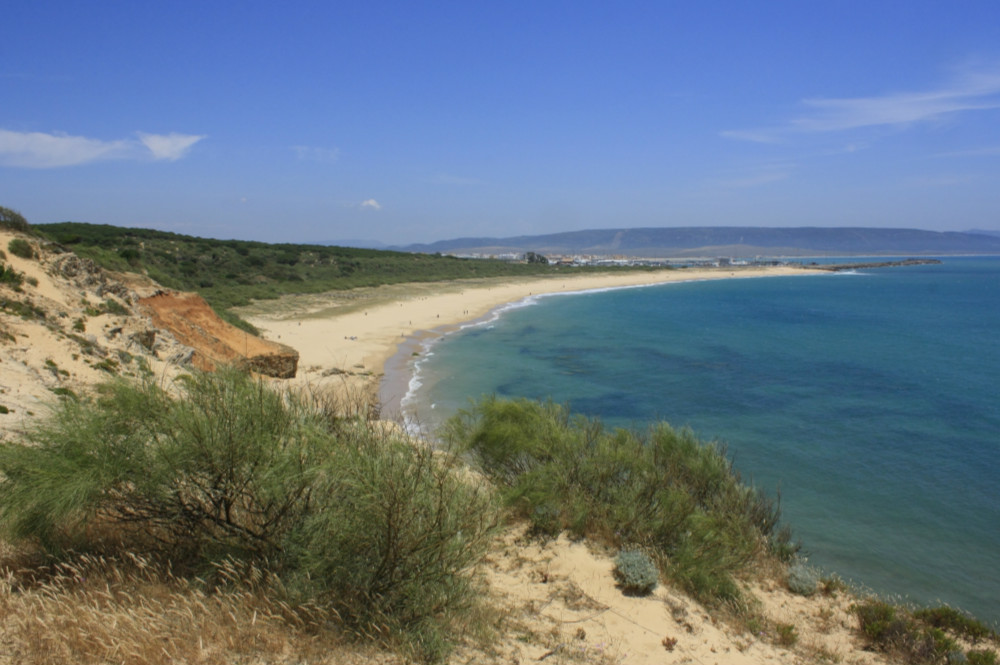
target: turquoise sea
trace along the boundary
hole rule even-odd
[[[924,603],[946,602],[992,622],[1000,621],[1000,258],[945,258],[941,265],[873,269],[849,273],[696,282],[531,299],[434,343],[421,355],[405,406],[429,428],[468,403],[469,397],[488,393],[554,400],[615,426],[640,426],[656,418],[692,428],[703,438],[724,442],[744,478],[772,493],[780,490],[783,515],[813,564],[876,591]]]

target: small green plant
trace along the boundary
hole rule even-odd
[[[65,387],[57,387],[50,389],[52,393],[58,396],[67,398],[75,400],[79,399],[76,393],[72,389]]]
[[[113,375],[118,373],[119,369],[119,362],[112,358],[106,358],[92,365],[94,368],[108,373]]]
[[[655,589],[659,580],[659,572],[655,563],[647,554],[639,550],[622,550],[615,558],[614,576],[625,593],[637,595],[647,595]]]
[[[85,332],[86,330],[84,319],[81,317],[74,320],[72,327],[73,330],[79,332]]]
[[[34,259],[35,253],[30,243],[26,240],[22,238],[12,238],[8,244],[8,251],[15,256],[25,259]]]
[[[112,299],[106,299],[100,306],[102,312],[114,315],[126,315],[130,314],[130,310],[126,307]]]
[[[817,570],[807,565],[804,561],[797,560],[788,568],[788,588],[794,593],[805,596],[810,596],[814,594],[820,581],[820,577]]]
[[[7,284],[17,289],[23,284],[25,278],[23,274],[13,269],[14,268],[0,263],[0,284]]]
[[[838,592],[842,592],[848,590],[848,585],[838,575],[834,574],[827,577],[820,578],[820,589],[823,595],[831,597],[836,595]]]
[[[779,623],[775,625],[776,639],[776,643],[781,646],[788,647],[794,646],[798,641],[799,638],[796,627],[792,624]]]
[[[0,414],[7,414],[10,412],[8,407],[4,406],[5,405],[0,405]]]
[[[996,651],[984,649],[983,650],[975,649],[971,649],[966,654],[966,659],[969,665],[997,665],[998,661],[998,657]]]

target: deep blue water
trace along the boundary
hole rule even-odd
[[[425,424],[434,424],[483,393],[555,400],[614,426],[641,426],[658,417],[726,444],[744,478],[772,493],[780,488],[783,515],[814,564],[883,593],[899,595],[921,603],[944,601],[994,623],[1000,616],[1000,258],[947,258],[942,265],[879,269],[845,274],[696,282],[538,299],[438,342],[419,364],[420,387],[410,404]]]

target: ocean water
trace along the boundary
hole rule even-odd
[[[947,602],[991,622],[1000,621],[1000,258],[961,257],[936,265],[865,270],[855,273],[678,283],[652,287],[535,298],[436,342],[421,355],[405,408],[431,428],[481,394],[552,399],[613,426],[643,426],[654,418],[693,428],[700,437],[724,442],[743,477],[771,494],[780,490],[783,517],[815,565],[881,593],[897,595],[919,603]]]

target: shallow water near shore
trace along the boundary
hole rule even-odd
[[[944,602],[967,610],[990,622],[1000,621],[1000,338],[1000,258],[946,258],[943,264],[833,274],[696,282],[538,299],[436,342],[417,364],[416,390],[405,403],[429,429],[468,403],[469,397],[490,393],[554,400],[613,426],[642,426],[657,418],[694,429],[703,438],[724,442],[744,478],[772,493],[780,487],[783,514],[813,563],[880,592],[903,596],[920,603]]]

